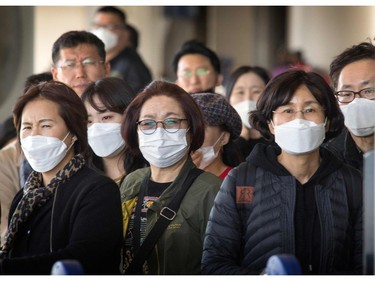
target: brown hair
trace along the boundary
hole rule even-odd
[[[191,96],[184,90],[175,84],[163,81],[153,81],[140,93],[136,97],[129,106],[128,106],[123,119],[121,131],[123,137],[129,149],[136,155],[140,155],[137,130],[138,125],[136,123],[139,119],[141,109],[146,101],[153,97],[160,96],[166,96],[175,99],[180,104],[189,125],[188,135],[190,133],[191,141],[189,152],[197,150],[203,144],[205,129],[204,120],[200,109]]]
[[[39,98],[45,99],[54,102],[58,107],[58,111],[72,135],[76,135],[77,140],[74,144],[75,153],[80,153],[85,155],[88,147],[87,134],[87,112],[83,103],[76,93],[70,87],[63,83],[56,81],[49,81],[32,86],[27,90],[25,94],[19,97],[13,110],[14,121],[17,131],[19,141],[20,139],[20,131],[22,115],[24,108],[29,102]]]

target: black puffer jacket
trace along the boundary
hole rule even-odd
[[[296,254],[297,240],[303,244],[305,237],[301,237],[301,232],[296,231],[297,227],[296,214],[296,199],[297,181],[286,169],[277,162],[278,147],[258,144],[248,158],[246,162],[231,171],[224,181],[216,198],[207,227],[202,258],[202,274],[259,274],[265,267],[269,257],[276,254]],[[312,200],[316,216],[316,222],[298,219],[298,223],[320,226],[312,229],[311,239],[316,242],[309,247],[317,265],[314,274],[359,274],[362,270],[362,185],[359,171],[345,165],[327,150],[321,148],[320,153],[323,160],[318,170],[308,183],[312,186]],[[246,176],[245,184],[238,181]],[[312,247],[318,242],[321,247]]]

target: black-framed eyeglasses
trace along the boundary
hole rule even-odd
[[[151,119],[146,119],[138,121],[136,123],[141,131],[145,134],[148,135],[152,134],[156,131],[158,122],[159,123],[161,123],[164,129],[165,130],[170,133],[176,133],[180,128],[182,120],[183,121],[187,121],[187,119],[181,118],[168,118],[162,121],[158,121]]]
[[[361,89],[360,91],[356,91],[358,92],[348,90],[338,91],[334,94],[336,95],[338,101],[341,103],[349,103],[354,100],[355,96],[358,95],[362,98],[371,99],[369,100],[375,99],[375,89],[374,87],[370,87],[370,88]]]

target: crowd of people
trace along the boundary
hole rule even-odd
[[[96,10],[91,31],[69,31],[61,35],[52,46],[52,66],[49,72],[30,75],[25,82],[24,92],[15,103],[12,116],[0,126],[0,201],[1,225],[0,274],[50,274],[54,263],[63,260],[77,260],[85,274],[153,274],[263,274],[269,257],[280,254],[293,255],[299,262],[302,274],[362,274],[364,265],[363,254],[363,155],[374,150],[375,96],[375,45],[365,41],[347,48],[330,63],[329,80],[308,68],[291,67],[271,77],[268,70],[259,66],[243,65],[233,70],[225,85],[225,95],[214,91],[223,81],[218,54],[200,42],[190,39],[176,52],[172,66],[176,76],[176,81],[152,80],[151,73],[137,52],[138,36],[136,29],[127,22],[125,13],[116,7],[106,6]]]

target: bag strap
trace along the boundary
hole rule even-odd
[[[142,271],[142,267],[145,261],[151,253],[155,245],[166,228],[169,224],[175,217],[182,201],[187,191],[194,181],[203,171],[203,170],[196,168],[191,169],[187,177],[183,183],[182,186],[168,205],[168,206],[162,208],[160,212],[160,216],[152,229],[136,253],[132,262],[129,267],[126,271],[127,274],[140,274]]]

